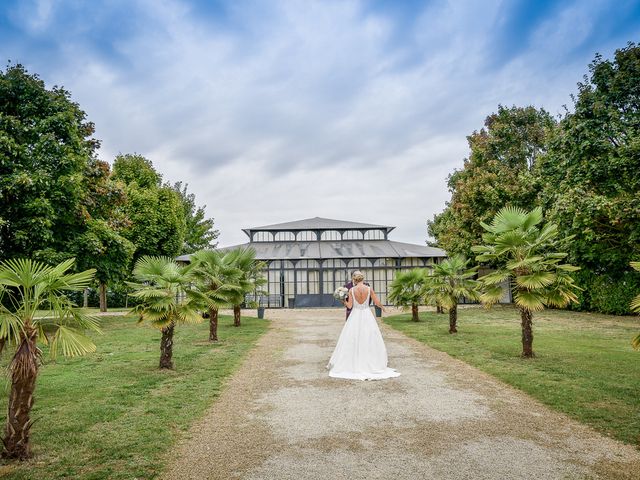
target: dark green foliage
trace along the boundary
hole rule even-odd
[[[71,100],[68,91],[58,87],[48,90],[38,76],[30,74],[19,64],[0,72],[0,208],[2,224],[0,228],[0,258],[31,257],[54,263],[71,256],[69,241],[77,234],[83,231],[86,200],[85,174],[99,144],[93,137],[94,125],[86,120],[86,114]]]
[[[472,257],[471,246],[480,243],[483,231],[479,221],[489,222],[503,206],[513,206],[529,210],[535,201],[537,189],[531,170],[538,157],[545,152],[547,135],[556,126],[553,118],[544,110],[529,106],[524,108],[498,106],[498,112],[487,116],[484,128],[467,137],[471,155],[465,160],[463,169],[457,170],[449,176],[448,183],[452,196],[445,210],[428,223],[428,234],[437,239],[437,245],[451,253]]]
[[[631,314],[630,304],[635,295],[640,291],[640,275],[632,271],[628,271],[616,276],[605,274],[596,274],[591,271],[585,270],[575,273],[576,283],[584,290],[578,294],[579,304],[572,306],[572,310],[593,311],[607,314],[624,315]]]
[[[219,231],[214,228],[214,218],[209,219],[205,218],[205,211],[206,205],[201,207],[197,207],[195,201],[195,195],[187,191],[188,185],[177,182],[173,188],[179,194],[183,204],[186,226],[184,243],[181,254],[186,254],[193,253],[199,250],[207,250],[215,248],[217,244],[216,240],[219,235]]]
[[[122,235],[136,246],[134,260],[146,255],[155,255],[175,257],[182,251],[186,229],[186,222],[181,195],[168,185],[161,185],[161,176],[154,170],[150,161],[139,155],[121,155],[116,158],[114,165],[114,178],[123,182],[127,197],[127,201],[123,208],[123,213],[129,220],[129,225],[122,230]]]
[[[566,115],[549,145],[549,153],[538,165],[537,172],[545,188],[541,194],[541,201],[551,219],[558,224],[563,234],[576,236],[570,247],[571,261],[594,272],[604,273],[614,279],[621,279],[622,273],[628,269],[629,262],[640,255],[640,121],[640,47],[630,43],[626,48],[616,51],[614,60],[604,60],[599,54],[589,68],[591,76],[578,85],[579,92],[575,100],[575,112]]]

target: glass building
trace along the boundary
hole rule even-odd
[[[328,219],[316,217],[310,219],[243,229],[249,239],[249,243],[223,248],[221,251],[244,247],[255,248],[257,259],[266,262],[267,267],[264,273],[267,280],[266,293],[259,300],[264,307],[305,307],[342,306],[333,297],[334,290],[348,282],[352,271],[359,270],[363,272],[366,282],[372,286],[382,301],[386,305],[389,286],[399,271],[414,268],[427,268],[447,257],[443,249],[393,241],[389,239],[389,234],[395,227]],[[188,261],[188,256],[182,256],[178,260]]]

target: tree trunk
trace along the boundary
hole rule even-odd
[[[418,322],[419,322],[418,305],[419,304],[413,303],[412,306],[412,320]]]
[[[3,457],[14,459],[25,459],[31,457],[30,438],[30,430],[32,423],[29,416],[34,402],[34,394],[38,372],[40,352],[36,343],[37,331],[31,327],[26,326],[21,338],[21,342],[14,356],[10,367],[11,385],[8,407],[8,413],[4,441]]]
[[[457,333],[457,304],[455,304],[450,308],[449,309],[449,332],[450,334]]]
[[[173,322],[170,325],[162,329],[162,333],[160,349],[160,358],[159,369],[173,369],[172,355],[174,327]]]
[[[236,305],[233,307],[234,321],[234,326],[237,327],[241,326],[241,309],[240,305]]]
[[[83,294],[83,308],[88,308],[89,290],[88,288],[85,288]]]
[[[210,308],[209,311],[210,326],[209,341],[218,341],[217,331],[218,327],[218,308]]]
[[[107,310],[107,297],[106,295],[107,287],[106,283],[102,282],[100,282],[99,289],[99,301],[100,305],[99,305],[101,313],[102,312],[106,312]]]
[[[527,358],[531,358],[535,356],[532,345],[533,345],[533,339],[532,324],[533,316],[531,311],[524,308],[520,308],[521,319],[522,335],[522,347],[523,345],[522,357]]]
[[[436,312],[439,314],[443,314],[444,312],[444,310],[442,306],[441,305],[437,305],[436,308]]]

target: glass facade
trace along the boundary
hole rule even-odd
[[[264,288],[267,292],[259,299],[263,306],[272,308],[302,306],[341,306],[338,302],[331,301],[332,295],[336,288],[343,286],[350,281],[351,273],[355,270],[359,270],[365,275],[365,282],[369,283],[377,294],[384,305],[388,304],[389,286],[394,279],[397,272],[411,268],[429,268],[433,263],[430,258],[426,263],[422,258],[355,258],[351,259],[327,259],[321,260],[307,259],[294,261],[288,260],[274,260],[267,262],[267,268],[264,273],[267,283]],[[300,304],[300,299],[304,299],[304,304]]]

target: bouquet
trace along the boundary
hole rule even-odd
[[[345,287],[339,287],[334,291],[333,296],[335,299],[344,301],[347,298],[349,290]]]

